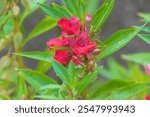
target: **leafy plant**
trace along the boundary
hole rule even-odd
[[[12,15],[2,26],[3,30],[0,32],[1,42],[3,46],[6,39],[8,45],[12,45],[9,50],[8,55],[1,59],[2,66],[0,68],[0,72],[3,72],[0,76],[4,80],[0,81],[1,85],[6,85],[6,90],[10,90],[10,86],[15,85],[16,87],[10,91],[6,96],[5,92],[0,94],[0,98],[5,99],[27,99],[50,99],[63,100],[90,99],[131,99],[138,94],[148,89],[150,86],[149,82],[144,79],[137,80],[134,76],[131,81],[130,79],[133,75],[129,76],[126,76],[126,80],[122,78],[127,70],[121,66],[111,61],[110,66],[112,71],[110,72],[104,69],[100,65],[99,67],[97,63],[119,50],[129,43],[139,32],[142,28],[133,27],[117,31],[117,32],[104,41],[98,40],[94,38],[102,28],[102,27],[112,11],[116,0],[105,0],[101,6],[97,11],[91,16],[89,9],[89,5],[84,6],[87,4],[84,0],[64,0],[64,5],[61,5],[53,1],[50,6],[45,4],[46,0],[42,0],[36,1],[34,0],[28,1],[27,7],[24,0],[23,0],[21,5],[24,5],[24,9],[23,13],[12,12],[14,8],[10,8],[10,13],[7,12],[5,15]],[[23,47],[32,39],[37,36],[47,31],[52,29],[58,25],[61,28],[62,32],[61,36],[58,37],[51,40],[47,43],[49,50],[46,49],[45,52],[33,51],[35,52],[22,52]],[[35,11],[39,7],[45,12],[47,16],[32,30],[28,36],[24,37],[22,29],[23,27],[23,22],[28,15]],[[31,70],[25,67],[21,57],[26,57],[31,59],[38,60],[38,64],[36,70]],[[52,67],[56,74],[56,75],[59,80],[46,75],[46,72]],[[106,82],[98,77],[99,73],[102,73],[109,76],[110,81]],[[11,76],[4,76],[12,70]],[[7,33],[12,38],[5,39]],[[14,7],[18,8],[17,3],[13,2]],[[5,22],[5,18],[1,17],[1,22]],[[116,72],[112,66],[116,67]],[[4,47],[0,46],[3,50]],[[18,68],[15,71],[14,68]],[[14,78],[12,74],[12,73],[14,73]],[[10,83],[11,80],[14,83]],[[15,22],[17,22],[17,26]],[[14,92],[16,93],[14,96]]]

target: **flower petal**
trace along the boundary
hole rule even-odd
[[[70,20],[69,20],[65,18],[63,18],[58,21],[58,25],[65,33],[70,34],[79,34],[80,32],[80,28],[81,24],[79,20],[79,19],[74,16],[73,17],[72,16]]]
[[[64,50],[57,50],[55,53],[54,59],[60,63],[66,65],[68,65],[71,59],[71,56],[70,56],[68,51]]]
[[[53,38],[55,39],[50,40],[47,42],[47,46],[63,46],[63,41],[57,38]]]
[[[74,53],[78,56],[85,55],[83,54],[88,54],[96,47],[96,43],[94,42],[91,43],[85,46],[76,45],[72,48]]]

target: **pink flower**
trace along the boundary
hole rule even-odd
[[[86,21],[89,22],[92,20],[92,17],[89,13],[86,17]]]
[[[148,96],[147,97],[146,95],[145,100],[150,100],[150,95]]]
[[[146,71],[149,77],[150,75],[150,64],[147,64],[146,67]]]
[[[73,17],[72,16],[70,20],[69,20],[65,18],[63,18],[58,21],[58,25],[65,33],[70,34],[79,34],[80,32],[80,28],[81,24],[79,20],[79,19],[74,16]]]

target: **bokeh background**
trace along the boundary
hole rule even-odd
[[[150,12],[150,0],[116,0],[115,6],[109,18],[104,25],[102,29],[100,34],[96,37],[99,39],[103,40],[105,39],[118,30],[137,25],[142,25],[143,23],[138,16],[138,13],[141,12]],[[24,49],[24,51],[41,51],[45,50],[46,46],[46,42],[51,39],[55,37],[59,36],[60,32],[61,31],[57,28],[54,29],[46,33],[39,36],[30,41]],[[125,63],[120,57],[122,54],[133,53],[137,52],[150,51],[150,46],[141,40],[137,37],[125,47],[118,52],[114,54],[113,53],[113,58],[117,59],[117,60],[123,64],[125,64]],[[25,26],[25,35],[28,35],[31,30],[44,18],[46,14],[40,9],[38,10],[29,16],[24,24]],[[24,61],[26,66],[30,68],[34,69],[36,65],[36,61],[34,61],[30,59],[25,59]],[[7,48],[0,53],[0,56],[4,55],[7,51]],[[106,64],[106,60],[105,60],[100,63],[101,64],[105,66]],[[103,1],[104,0],[102,0],[96,5],[100,6]],[[60,3],[63,1],[59,0],[52,0]],[[48,1],[47,4],[50,4],[51,1]],[[93,8],[97,7],[98,6],[93,6]]]

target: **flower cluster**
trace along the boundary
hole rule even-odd
[[[58,21],[58,25],[62,30],[61,38],[55,38],[47,42],[47,46],[51,49],[53,49],[53,47],[58,47],[56,46],[62,47],[66,47],[69,49],[65,50],[56,50],[55,53],[54,59],[64,65],[68,65],[71,60],[73,61],[75,65],[80,65],[78,64],[83,63],[86,61],[90,60],[91,56],[91,52],[96,48],[96,43],[90,41],[90,37],[87,31],[87,25],[82,25],[78,18],[74,16],[69,19],[63,18]],[[92,18],[89,14],[86,19],[86,21],[90,21]]]

